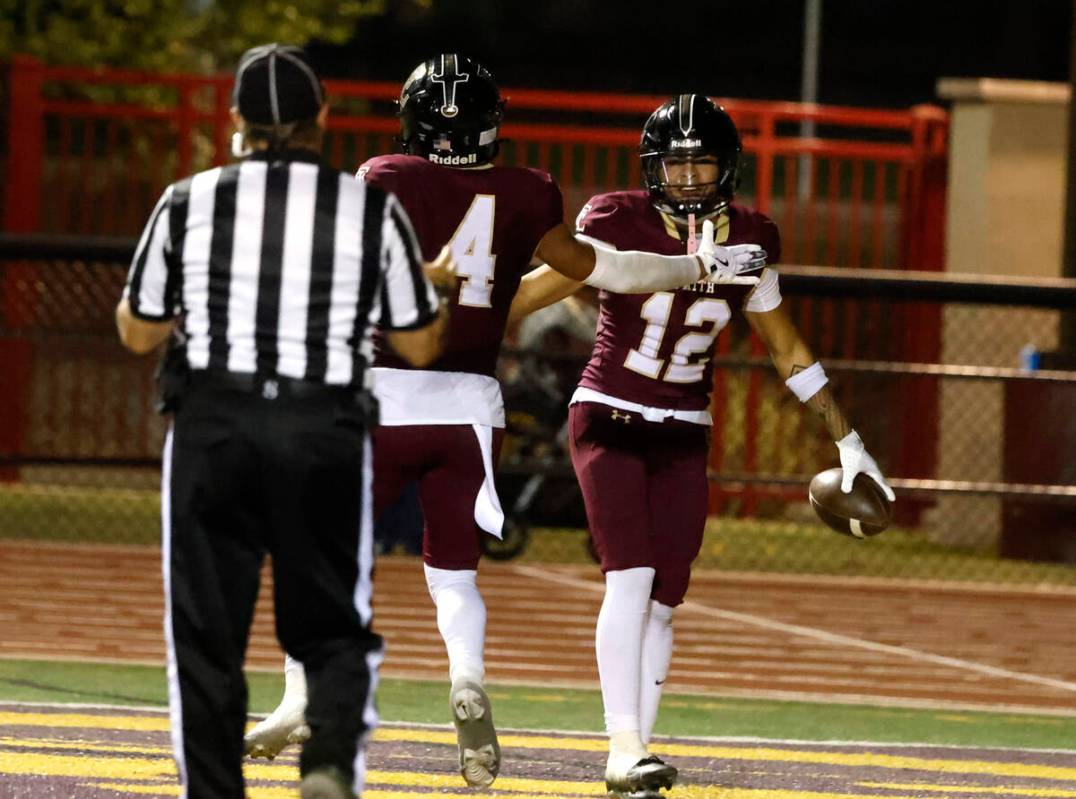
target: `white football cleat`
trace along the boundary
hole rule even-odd
[[[677,769],[653,755],[639,759],[635,754],[621,753],[610,753],[605,774],[606,787],[610,797],[637,797],[641,798],[660,794],[660,788],[671,789],[677,778]]]
[[[260,722],[244,736],[244,753],[253,758],[265,758],[271,760],[290,744],[302,743],[309,739],[311,733],[304,716],[305,702],[286,701],[281,703],[267,718]]]
[[[458,678],[452,685],[450,693],[450,707],[457,732],[460,772],[470,787],[488,788],[493,783],[499,773],[501,752],[493,722],[490,700],[479,682],[465,678]]]

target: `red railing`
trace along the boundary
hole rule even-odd
[[[228,153],[231,76],[207,77],[119,70],[45,66],[27,57],[15,56],[10,65],[9,159],[3,223],[7,231],[136,235],[161,189],[179,176],[226,161]],[[784,262],[879,268],[941,269],[943,265],[947,114],[931,106],[886,110],[721,99],[742,133],[746,168],[740,198],[774,218],[782,232]],[[639,185],[638,139],[643,120],[667,97],[604,94],[509,88],[502,162],[548,169],[564,189],[568,220],[593,193]],[[796,307],[797,321],[822,356],[875,357],[921,361],[937,360],[940,327],[938,311],[913,307],[884,317],[870,304],[800,301]],[[350,170],[372,155],[394,151],[397,128],[393,104],[399,89],[396,83],[327,81],[333,104],[326,153],[335,166]],[[918,433],[910,443],[895,433],[888,445],[893,471],[903,476],[930,475],[934,458],[931,427],[937,415],[933,389],[900,398],[906,419]],[[751,376],[747,388],[747,433],[735,467],[767,471],[758,451],[757,414],[763,392],[760,376]],[[0,408],[0,451],[20,452],[18,434],[25,410],[25,390],[10,392]],[[28,344],[0,341],[6,385],[26,387],[31,367]],[[799,123],[813,121],[820,135],[800,137]],[[725,466],[722,440],[715,441],[714,466]],[[29,276],[9,267],[5,284]],[[5,308],[9,324],[20,325],[17,312]],[[719,383],[715,403],[724,402],[723,383]],[[755,500],[747,493],[748,511]]]

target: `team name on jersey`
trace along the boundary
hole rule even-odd
[[[473,153],[463,156],[458,155],[448,156],[441,156],[431,152],[428,157],[430,162],[437,164],[450,165],[477,164],[477,154]]]
[[[702,147],[702,139],[686,138],[684,139],[673,139],[671,142],[671,147],[676,148],[691,148]]]
[[[713,294],[717,292],[718,284],[705,281],[699,281],[695,283],[681,288],[681,290],[690,291],[694,293]]]

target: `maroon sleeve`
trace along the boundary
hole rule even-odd
[[[607,194],[595,195],[584,205],[576,219],[576,232],[610,244],[616,246],[616,234],[620,221],[618,213],[620,206]]]
[[[388,192],[395,193],[395,176],[398,172],[387,158],[379,156],[368,160],[361,165],[355,176],[360,180],[380,188]]]
[[[564,213],[562,193],[558,185],[548,173],[544,173],[537,170],[530,170],[540,176],[542,183],[541,199],[536,204],[537,211],[535,215],[535,220],[538,227],[539,239],[555,227],[564,222]]]

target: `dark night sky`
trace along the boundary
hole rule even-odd
[[[502,85],[535,88],[566,88],[664,94],[690,90],[731,97],[794,100],[799,98],[803,15],[803,0],[681,2],[666,0],[607,2],[600,0],[434,0],[434,10],[425,13],[407,2],[391,3],[387,17],[364,22],[353,42],[343,47],[311,46],[312,52],[329,76],[402,81],[415,63],[439,51],[461,51],[485,62]],[[976,76],[1068,81],[1072,0],[823,0],[823,14],[819,100],[827,103],[897,107],[936,100],[935,83],[942,76]]]

